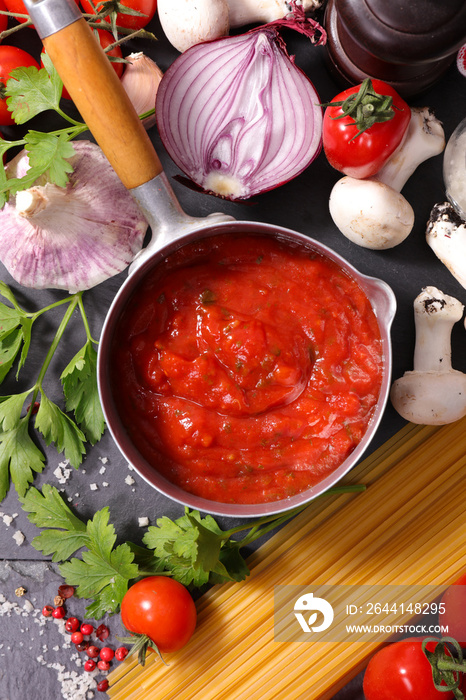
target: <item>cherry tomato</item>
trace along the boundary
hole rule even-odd
[[[122,13],[117,13],[117,26],[131,29],[135,31],[144,27],[149,23],[154,16],[157,8],[157,0],[120,0],[122,5],[143,14],[141,15],[133,15]],[[94,9],[88,0],[81,0],[82,7],[85,13],[94,14]],[[99,11],[98,0],[93,0],[93,3]],[[109,21],[108,16],[105,21]]]
[[[11,113],[8,109],[4,92],[4,88],[12,70],[21,67],[28,67],[33,66],[39,69],[37,61],[28,53],[22,49],[4,44],[1,44],[0,50],[0,124],[5,125],[12,125],[14,122]]]
[[[7,11],[14,13],[20,13],[18,14],[29,15],[25,7],[23,0],[4,0],[4,3],[6,6]],[[20,17],[15,15],[15,18],[18,22],[23,23],[27,21],[27,18]]]
[[[126,629],[130,632],[148,636],[161,652],[172,652],[180,649],[190,640],[196,625],[196,609],[193,599],[185,587],[177,581],[164,576],[151,576],[139,581],[129,588],[122,601],[121,608],[121,620]]]
[[[370,660],[363,679],[363,689],[366,700],[451,700],[454,696],[452,692],[443,692],[436,690],[433,683],[431,666],[422,649],[422,638],[414,637],[408,639],[389,644],[376,653]]]
[[[441,599],[439,617],[439,624],[445,626],[444,635],[454,638],[463,648],[466,648],[466,575],[464,575],[445,591]],[[442,613],[442,606],[444,611]]]
[[[6,15],[0,15],[0,32],[4,32],[8,25],[8,16]],[[0,0],[0,10],[4,12],[8,10],[5,4],[4,0]]]
[[[352,87],[344,91],[335,97],[325,111],[323,121],[323,147],[329,163],[337,170],[352,177],[360,179],[370,177],[376,174],[401,143],[409,124],[411,117],[411,110],[408,105],[391,86],[379,80],[373,79],[372,87],[378,95],[393,97],[393,117],[388,120],[374,123],[357,136],[359,129],[353,117],[348,115],[337,118],[344,114],[343,106],[331,106],[335,102],[344,102],[350,97],[358,94],[361,86]],[[378,104],[382,110],[380,101],[375,100],[376,108]]]

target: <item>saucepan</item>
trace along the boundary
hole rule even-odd
[[[223,214],[215,214],[201,218],[190,217],[182,210],[168,181],[152,143],[113,70],[73,0],[25,0],[25,5],[50,57],[87,125],[122,181],[135,198],[146,217],[152,232],[151,241],[130,266],[128,276],[114,299],[103,326],[98,355],[98,379],[100,396],[108,428],[120,451],[135,469],[149,484],[169,498],[188,507],[217,515],[245,518],[275,514],[304,505],[336,484],[361,458],[379,426],[389,395],[392,362],[390,330],[396,306],[394,293],[384,281],[363,275],[333,250],[303,234],[283,227],[249,221],[237,221]],[[138,289],[179,251],[190,250],[193,243],[206,245],[220,238],[245,236],[274,238],[282,245],[300,249],[327,260],[359,285],[368,299],[378,326],[382,351],[382,373],[379,392],[364,434],[352,451],[336,468],[312,486],[294,494],[259,503],[243,502],[225,502],[228,498],[207,497],[176,484],[153,465],[141,448],[137,431],[127,429],[125,412],[114,394],[114,376],[115,335]]]

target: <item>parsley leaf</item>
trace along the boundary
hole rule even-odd
[[[82,457],[86,451],[84,445],[85,439],[85,435],[71,419],[55,404],[43,393],[41,393],[41,399],[35,422],[36,428],[41,432],[45,439],[46,444],[49,445],[54,441],[58,452],[64,452],[65,456],[75,468],[82,462]]]
[[[234,560],[235,568],[229,571],[225,565],[223,558],[228,564],[228,557],[222,557],[222,550],[228,538],[211,516],[202,517],[198,511],[190,512],[187,508],[183,516],[174,521],[166,517],[159,518],[156,522],[156,526],[149,527],[143,539],[144,544],[150,549],[154,549],[154,554],[164,565],[167,571],[171,572],[175,578],[185,585],[193,585],[199,587],[211,582],[211,577],[215,576],[216,581],[223,581],[242,580],[248,575],[249,571],[245,565],[237,568],[238,559]]]
[[[0,302],[0,385],[16,361],[18,365],[17,375],[25,363],[32,340],[32,330],[37,319],[49,310],[64,305],[66,310],[34,385],[27,391],[0,397],[0,500],[4,498],[8,489],[10,477],[20,495],[24,495],[26,489],[33,479],[33,472],[43,470],[45,457],[29,435],[32,417],[36,412],[35,427],[43,436],[47,445],[54,443],[58,452],[64,452],[65,456],[76,469],[81,464],[87,439],[94,444],[102,437],[105,426],[97,389],[95,341],[91,338],[82,298],[82,291],[64,298],[33,313],[29,313],[20,307],[11,289],[4,283],[0,281],[0,293],[12,306]],[[86,344],[63,371],[62,379],[66,411],[74,412],[76,422],[55,403],[49,399],[44,388],[44,379],[51,360],[76,307],[79,307],[87,336]],[[30,407],[21,416],[28,399]]]
[[[3,336],[4,338],[0,344],[0,382],[2,382],[10,370],[22,345],[23,337],[21,329],[14,329],[13,331]]]
[[[32,543],[35,548],[47,555],[52,554],[52,562],[64,562],[59,568],[66,582],[76,587],[76,596],[94,599],[91,607],[86,610],[87,615],[98,619],[108,612],[115,612],[119,606],[131,580],[139,576],[139,567],[134,561],[134,554],[129,543],[124,543],[116,546],[116,534],[113,526],[109,522],[109,511],[107,507],[99,511],[85,524],[71,511],[56,488],[46,484],[42,489],[42,493],[33,487],[20,500],[24,509],[29,513],[29,521],[44,529],[41,534],[33,539]],[[75,557],[65,562],[71,555],[83,547],[81,559]]]
[[[64,561],[82,547],[87,545],[89,541],[86,526],[79,518],[75,516],[63,500],[57,489],[45,483],[41,492],[31,486],[24,497],[20,499],[24,509],[31,514],[27,518],[38,527],[47,528],[33,540],[33,546],[47,556],[53,554],[52,561],[57,562]]]
[[[45,68],[38,69],[32,65],[31,67],[20,67],[11,71],[10,78],[7,82],[5,92],[7,96],[7,105],[16,124],[23,124],[42,112],[50,110],[58,110],[62,89],[62,83],[55,70],[51,71],[53,78]],[[44,59],[49,61],[44,55]]]
[[[112,526],[106,525],[101,521],[99,526],[103,526],[103,532],[98,531],[98,537],[92,539],[88,550],[83,550],[82,559],[74,558],[59,567],[61,573],[67,583],[76,587],[76,595],[82,598],[90,598],[94,600],[92,608],[92,616],[98,619],[106,613],[116,612],[127,589],[130,581],[138,576],[138,567],[133,562],[133,555],[128,544],[124,543],[114,548],[104,546],[102,539],[109,528],[112,530],[114,539],[117,539]],[[108,510],[104,509],[93,516],[101,519],[104,514],[108,520]],[[89,521],[88,526],[88,533],[94,521]],[[88,608],[85,613],[89,615]]]
[[[105,428],[105,422],[97,388],[96,372],[97,360],[97,352],[89,339],[84,346],[72,359],[62,373],[61,380],[66,401],[66,410],[74,412],[78,424],[91,444],[95,444],[102,436]]]
[[[40,69],[33,67],[22,67],[13,70],[5,88],[8,108],[17,124],[23,124],[44,111],[53,110],[68,122],[67,126],[56,131],[41,132],[30,129],[19,141],[0,141],[0,156],[10,148],[22,146],[27,150],[30,168],[22,177],[15,177],[14,164],[0,170],[0,203],[1,207],[7,201],[9,196],[31,187],[40,177],[63,188],[69,181],[69,174],[74,171],[70,160],[76,151],[70,141],[77,136],[87,130],[87,125],[72,118],[61,109],[60,102],[63,84],[48,55],[44,54],[42,59],[45,67]]]
[[[42,453],[30,437],[28,431],[28,417],[26,416],[19,421],[14,427],[7,431],[0,433],[0,499],[4,498],[8,490],[9,482],[9,473],[17,491],[20,496],[24,495],[29,485],[33,480],[33,472],[41,472],[43,468],[45,459]]]
[[[75,154],[74,146],[69,141],[69,136],[67,130],[57,134],[53,133],[49,133],[45,134],[34,130],[30,130],[25,137],[25,147],[29,154],[29,160],[30,168],[25,177],[32,185],[40,176],[45,175],[48,181],[53,183],[61,187],[65,187],[69,180],[68,175],[73,172],[73,167],[69,161]]]

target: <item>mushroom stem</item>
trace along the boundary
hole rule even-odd
[[[414,423],[428,425],[442,425],[458,420],[466,415],[466,376],[463,372],[452,369],[451,360],[451,335],[454,324],[461,319],[464,308],[463,303],[433,287],[426,287],[414,301],[415,324],[416,336],[413,371],[408,371],[393,383],[390,395],[393,406],[403,418]]]
[[[373,178],[386,184],[400,193],[407,181],[422,162],[441,153],[445,146],[445,136],[442,124],[428,107],[411,109],[411,120],[402,143],[379,172]]]
[[[415,371],[450,372],[452,368],[451,359],[451,335],[454,324],[462,318],[464,305],[456,299],[444,294],[434,287],[426,287],[414,302],[414,310],[416,338],[413,365]]]
[[[454,207],[448,202],[434,204],[426,229],[426,241],[437,257],[447,268],[462,286],[466,289],[466,222],[458,214]]]

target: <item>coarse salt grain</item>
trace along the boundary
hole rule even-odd
[[[127,475],[125,479],[125,483],[129,485],[131,485],[135,483],[135,480],[129,475]]]
[[[90,485],[90,489],[94,491],[97,490],[98,490],[98,485],[95,483],[91,483]]]
[[[18,546],[22,545],[25,539],[25,537],[23,533],[21,531],[17,530],[13,535],[13,538]]]
[[[13,521],[13,516],[5,514],[2,517],[4,523],[9,527]]]
[[[53,473],[56,478],[60,484],[65,484],[67,481],[71,473],[71,469],[67,468],[64,463],[60,463]]]
[[[26,613],[31,613],[34,611],[34,607],[30,600],[25,599],[24,601],[23,608]]]
[[[149,524],[149,518],[147,517],[142,517],[138,518],[139,527],[147,527]]]

